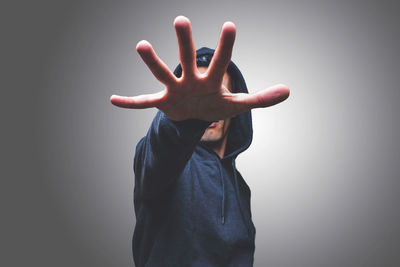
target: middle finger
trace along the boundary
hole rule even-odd
[[[194,43],[193,44],[191,25],[189,19],[183,16],[177,16],[174,21],[174,26],[176,31],[178,42],[180,59],[183,71],[183,76],[189,77],[194,75],[196,69],[197,71],[195,59],[196,55]]]

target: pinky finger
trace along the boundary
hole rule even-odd
[[[110,98],[111,103],[118,107],[134,109],[143,109],[148,108],[157,107],[159,104],[163,99],[165,94],[164,91],[163,91],[153,94],[149,94],[136,96],[132,97],[113,95]]]

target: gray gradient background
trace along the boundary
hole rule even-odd
[[[291,89],[290,99],[278,106],[253,111],[254,139],[252,146],[238,158],[238,167],[252,190],[252,213],[257,232],[256,239],[255,266],[287,267],[350,266],[400,266],[399,246],[400,214],[400,146],[399,137],[400,28],[399,7],[393,2],[371,1],[61,1],[15,1],[2,5],[2,93],[2,173],[1,266],[132,266],[131,239],[135,222],[133,207],[133,156],[136,143],[145,133],[156,110],[125,110],[114,107],[108,102],[111,94],[133,95],[159,91],[162,87],[142,62],[135,50],[136,43],[142,39],[150,41],[161,58],[173,69],[178,62],[177,42],[172,24],[175,16],[183,14],[191,19],[196,47],[207,46],[215,48],[223,21],[231,20],[237,25],[237,37],[232,58],[242,71],[250,91],[254,92],[279,82],[287,83]]]

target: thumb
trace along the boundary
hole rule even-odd
[[[255,108],[262,108],[272,106],[277,104],[287,99],[290,93],[290,89],[286,85],[282,84],[278,84],[253,94],[237,94],[236,100],[233,102],[239,102],[243,109],[249,110]]]

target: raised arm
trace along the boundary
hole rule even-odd
[[[178,178],[192,154],[196,145],[211,122],[195,119],[191,119],[183,121],[171,121],[163,112],[159,111],[153,120],[151,125],[145,137],[141,139],[137,146],[134,161],[135,183],[135,189],[139,196],[148,198],[156,196],[169,186],[174,179]]]
[[[190,119],[198,119],[212,121],[228,118],[255,108],[267,107],[278,103],[286,99],[289,95],[289,87],[279,84],[253,94],[231,93],[227,89],[222,87],[222,80],[230,61],[237,27],[231,22],[227,22],[223,25],[217,48],[207,71],[203,74],[199,72],[196,66],[196,54],[193,42],[190,22],[186,17],[178,16],[174,22],[178,40],[179,52],[183,73],[180,78],[175,77],[162,60],[158,57],[148,41],[140,41],[136,48],[143,60],[158,80],[165,85],[165,89],[157,93],[130,97],[113,95],[110,99],[113,104],[120,107],[138,109],[155,107],[161,110],[172,120],[179,121]]]
[[[165,89],[157,93],[128,97],[113,95],[110,99],[113,104],[119,107],[137,109],[156,107],[160,110],[154,120],[147,134],[138,144],[135,157],[135,168],[136,179],[135,190],[140,190],[145,195],[151,196],[157,194],[169,185],[179,174],[183,170],[195,147],[210,122],[231,117],[254,108],[267,107],[278,103],[286,99],[290,93],[287,86],[279,84],[253,94],[232,93],[222,85],[223,76],[227,69],[230,62],[236,31],[235,25],[231,22],[224,23],[216,50],[208,68],[205,73],[200,73],[196,65],[196,52],[193,42],[190,21],[182,16],[178,16],[174,22],[179,48],[179,55],[182,68],[182,74],[180,78],[176,77],[166,65],[156,54],[151,45],[146,41],[140,41],[136,48],[143,60],[157,79],[165,85]]]

